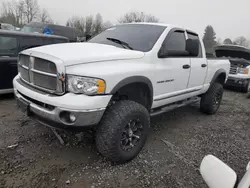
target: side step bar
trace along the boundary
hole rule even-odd
[[[193,98],[185,99],[186,100],[176,102],[163,107],[160,107],[156,109],[151,111],[150,116],[154,116],[170,111],[174,109],[188,105],[194,103],[198,102],[201,99],[198,97],[191,97]]]

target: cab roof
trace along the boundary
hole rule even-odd
[[[147,22],[132,22],[130,23],[122,23],[118,25],[134,24],[149,25],[162,26],[168,28],[166,27],[173,28],[177,28],[182,29],[194,34],[198,35],[199,34],[194,31],[188,28],[185,28],[181,26],[169,24],[163,23]]]

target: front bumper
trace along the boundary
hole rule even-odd
[[[14,91],[15,95],[18,101],[27,104],[28,107],[27,114],[41,123],[50,126],[59,128],[78,127],[92,126],[99,123],[108,104],[112,95],[96,96],[77,95],[75,94],[69,93],[62,96],[58,96],[47,94],[30,87],[21,81],[18,76],[13,79]],[[75,121],[70,120],[70,115],[74,116]]]
[[[248,83],[250,79],[248,78],[231,77],[229,76],[226,83],[226,86],[241,87],[245,87]]]

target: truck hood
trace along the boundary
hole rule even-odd
[[[215,53],[217,57],[228,57],[233,59],[234,58],[244,59],[248,61],[250,61],[250,49],[245,48],[245,47],[234,45],[222,45],[215,47]]]
[[[64,43],[62,44],[57,44],[39,47],[26,50],[21,53],[33,55],[32,54],[32,53],[36,56],[40,53],[44,58],[46,55],[51,56],[57,58],[64,62],[65,66],[69,66],[86,63],[116,60],[134,59],[141,58],[145,55],[144,54],[143,52],[131,50],[120,48],[114,46],[94,43]]]

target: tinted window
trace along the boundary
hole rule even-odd
[[[0,56],[15,56],[18,52],[17,38],[14,37],[0,36]]]
[[[35,37],[21,37],[20,40],[20,44],[21,50],[24,50],[30,48],[37,47],[43,45],[43,42],[41,38]]]
[[[68,41],[64,39],[61,39],[57,38],[59,39],[56,38],[54,39],[53,40],[55,44],[58,43],[64,43],[68,42]]]
[[[25,26],[20,30],[23,32],[27,32],[36,33],[34,32],[38,33],[42,33],[43,31],[43,26],[33,25],[35,26]]]
[[[55,39],[51,38],[43,38],[42,41],[43,41],[43,45],[47,45],[55,43],[52,41]]]
[[[186,45],[186,41],[184,32],[178,31],[176,31],[171,33],[167,36],[167,40],[165,44],[165,50],[170,51],[185,51]]]
[[[189,39],[194,39],[199,41],[199,53],[197,57],[202,57],[202,50],[199,38],[198,36],[190,33],[187,33]]]
[[[122,47],[122,46],[118,44],[111,41],[107,40],[107,38],[114,38],[122,41],[125,42],[135,50],[146,52],[151,50],[159,37],[166,28],[167,27],[154,25],[138,24],[128,24],[126,25],[121,25],[112,27],[103,32],[89,40],[88,42],[94,43],[98,43],[112,45],[123,48]]]

